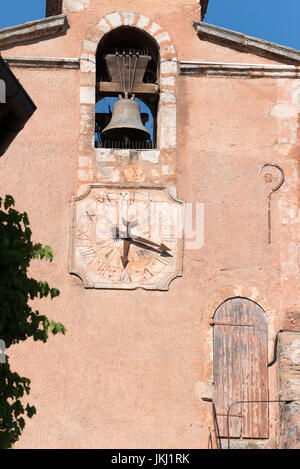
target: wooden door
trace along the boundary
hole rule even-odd
[[[228,408],[236,401],[268,400],[267,359],[267,326],[264,311],[255,303],[245,298],[235,298],[226,301],[217,309],[214,318],[214,398],[221,437],[226,437],[228,433],[226,416]],[[236,404],[231,408],[229,422],[230,436],[234,438],[268,438],[268,403],[253,403],[251,404]]]

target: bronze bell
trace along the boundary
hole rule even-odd
[[[135,94],[129,100],[127,92],[124,99],[121,94],[119,96],[119,100],[114,103],[112,116],[110,122],[102,132],[102,138],[110,140],[125,140],[145,141],[150,138],[150,132],[146,129],[142,123],[140,111],[140,106],[138,102],[134,100]]]

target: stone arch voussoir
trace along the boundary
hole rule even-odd
[[[121,26],[132,26],[148,33],[155,40],[160,51],[161,67],[161,75],[175,76],[177,73],[177,61],[176,50],[172,42],[168,32],[163,29],[158,23],[144,15],[131,12],[117,12],[119,11],[110,13],[103,17],[95,24],[88,29],[82,44],[82,61],[86,60],[87,56],[95,56],[98,45],[103,36],[109,32]]]

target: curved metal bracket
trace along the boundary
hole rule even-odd
[[[278,191],[285,181],[285,177],[283,169],[278,165],[274,163],[265,163],[261,169],[260,171],[260,175],[265,167],[273,167],[279,170],[281,174],[281,179],[277,185],[272,189],[268,196],[268,244],[272,243],[271,242],[271,197],[274,192]],[[271,182],[271,180],[266,180],[266,182]]]

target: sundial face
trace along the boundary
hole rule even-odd
[[[114,188],[91,186],[88,192],[74,200],[74,211],[71,260],[71,273],[78,274],[87,288],[113,288],[134,289],[139,287],[149,289],[167,290],[171,280],[182,273],[183,204],[170,196],[166,189],[154,189],[119,187]]]

